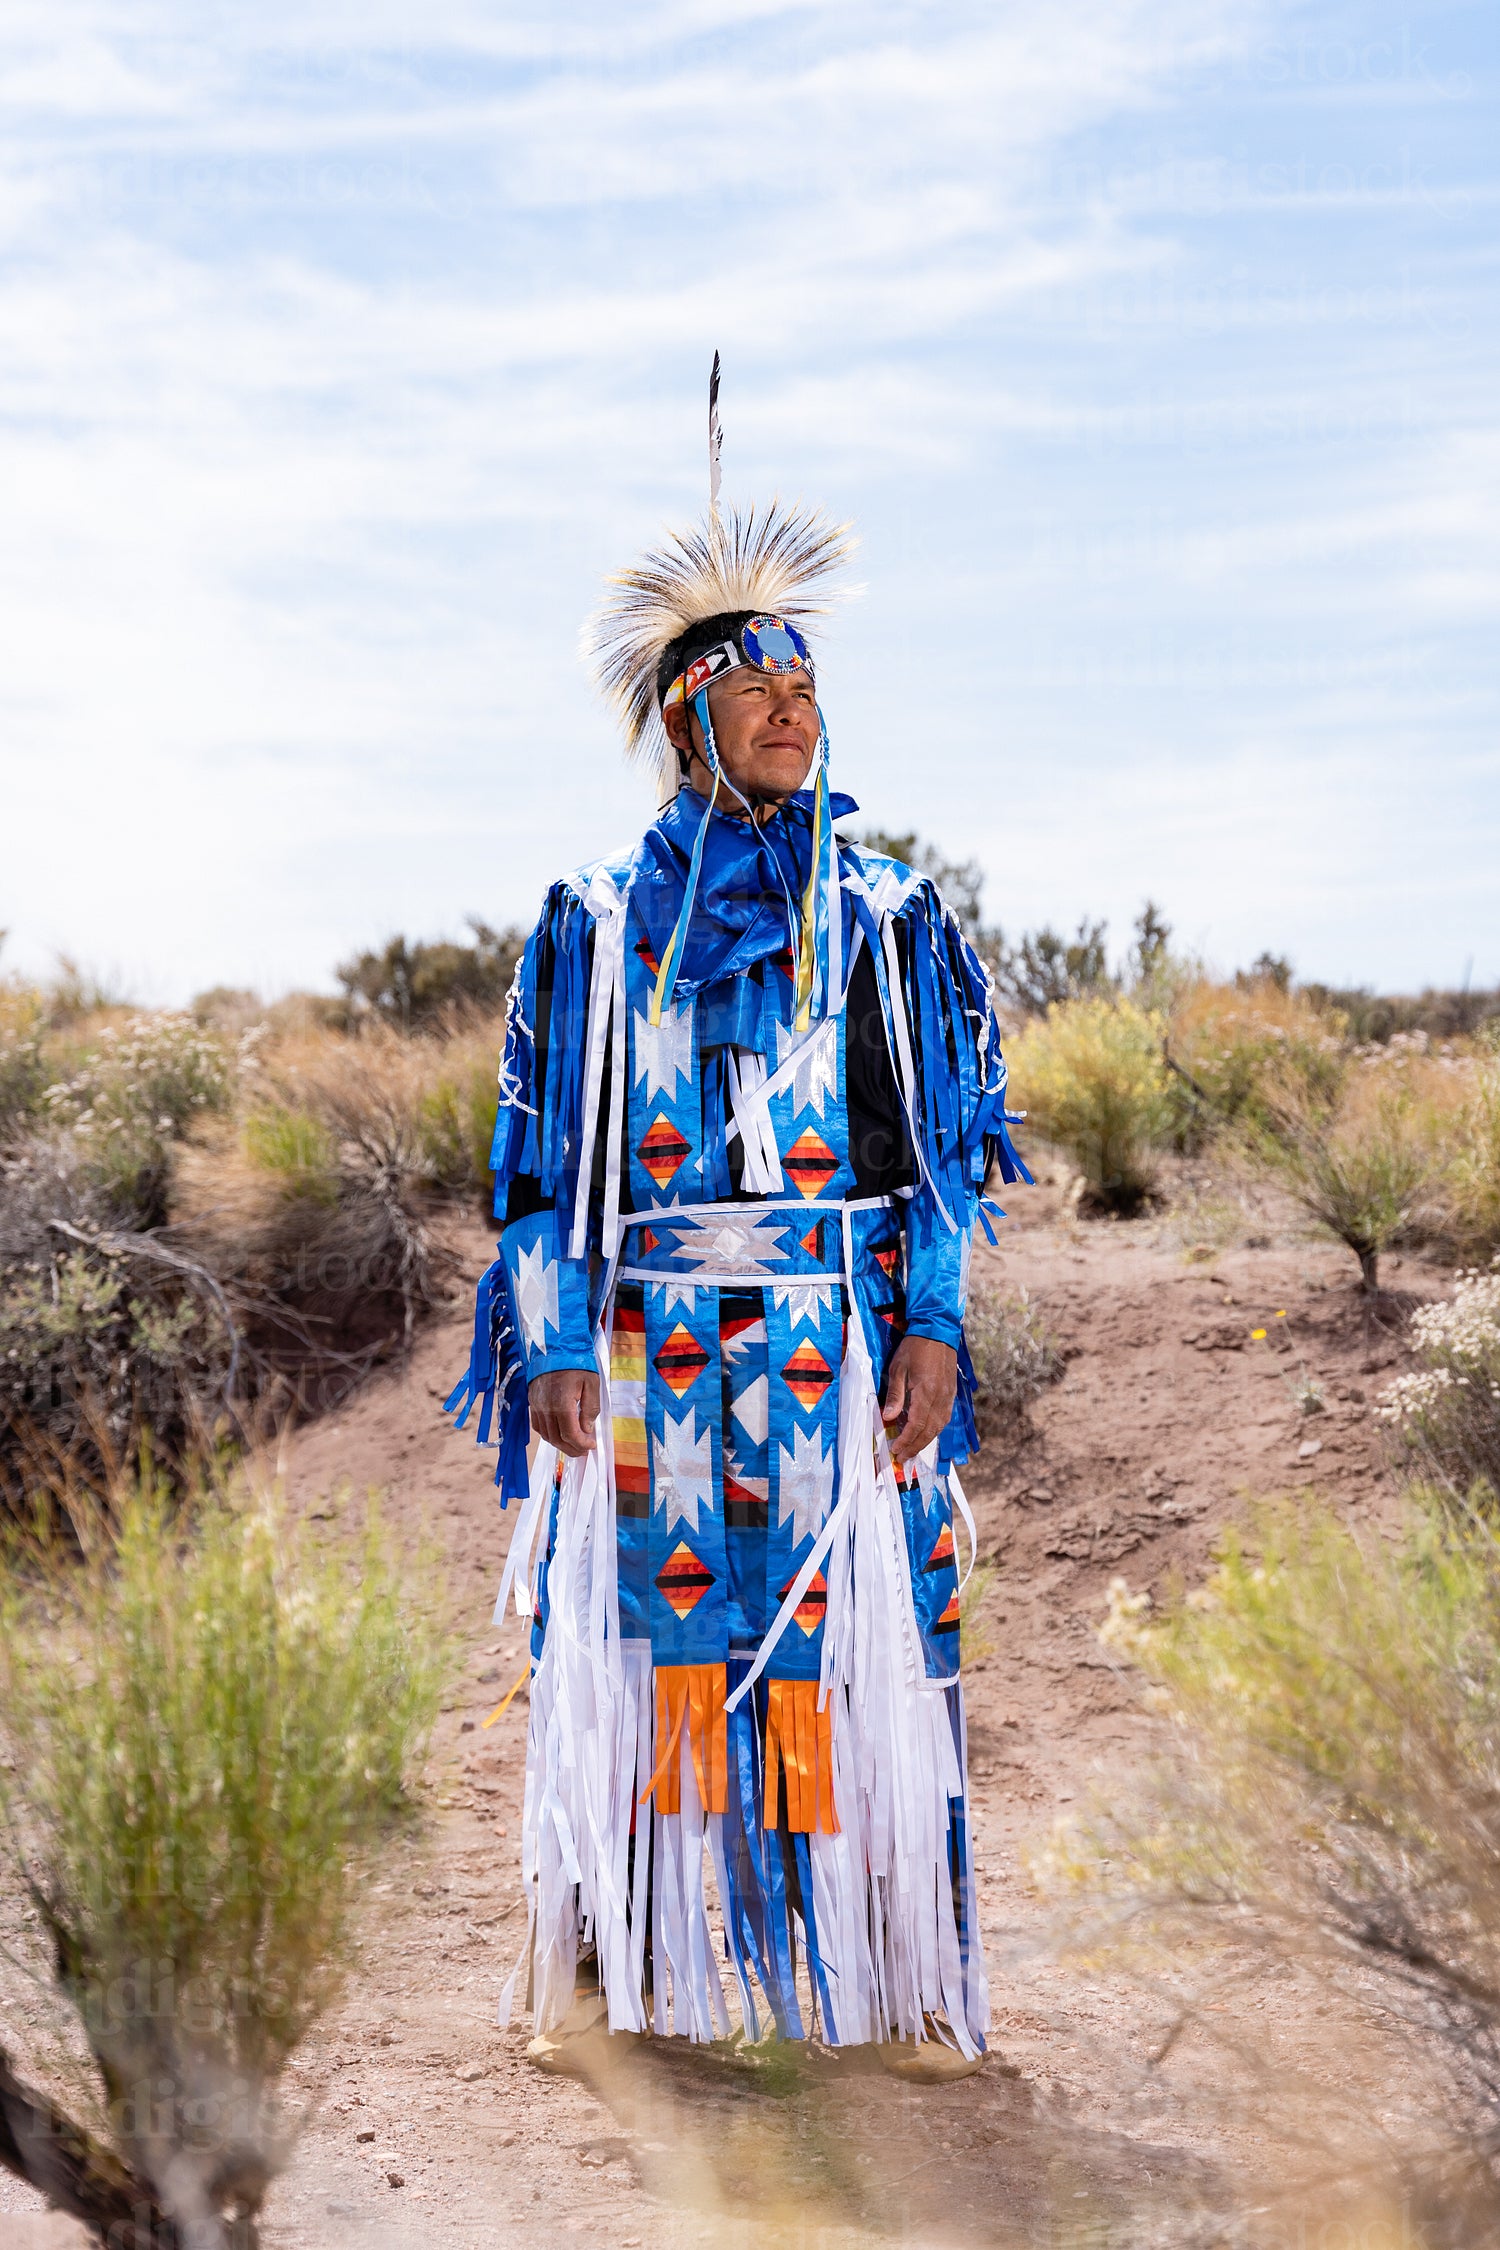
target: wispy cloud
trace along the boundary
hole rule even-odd
[[[990,839],[1000,911],[1058,912],[1109,867],[1112,899],[1148,867],[1170,907],[1220,834],[1214,895],[1283,917],[1255,943],[1324,945],[1305,854],[1270,802],[1247,815],[1248,776],[1305,778],[1289,803],[1321,805],[1353,762],[1365,775],[1351,945],[1428,974],[1419,928],[1393,939],[1382,903],[1411,831],[1396,811],[1403,760],[1462,755],[1494,685],[1489,661],[1464,640],[1494,592],[1496,414],[1474,371],[1487,272],[1472,230],[1493,176],[1442,177],[1399,271],[1380,194],[1323,194],[1317,241],[1298,196],[1239,197],[1220,166],[1196,206],[1182,166],[1261,90],[1255,64],[1289,22],[1269,0],[1090,0],[1078,9],[712,0],[637,9],[374,5],[198,12],[182,0],[15,0],[0,28],[0,716],[11,850],[0,913],[27,959],[68,943],[170,992],[221,979],[317,980],[348,946],[398,924],[451,928],[466,909],[528,915],[543,872],[619,840],[648,812],[575,668],[574,635],[599,573],[701,497],[701,378],[712,346],[727,354],[731,483],[819,495],[865,522],[870,596],[829,652],[841,770],[895,818],[914,749],[942,767],[929,818]],[[1421,633],[1420,681],[1454,651],[1472,688],[1450,744],[1414,725],[1409,645]],[[1393,108],[1308,89],[1326,161]],[[1030,740],[996,760],[998,694],[1023,713]],[[1309,717],[1309,696],[1365,688],[1360,717]]]

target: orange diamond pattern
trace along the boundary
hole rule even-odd
[[[679,1619],[685,1619],[715,1582],[713,1574],[683,1541],[679,1543],[656,1576],[655,1583],[662,1596]]]
[[[654,1366],[675,1395],[680,1399],[697,1378],[708,1361],[709,1354],[682,1322],[678,1322],[654,1355]]]
[[[838,1168],[838,1160],[823,1139],[810,1126],[798,1137],[782,1160],[783,1170],[792,1180],[804,1200],[813,1200]]]
[[[824,1621],[827,1604],[827,1584],[820,1570],[813,1575],[793,1615],[795,1623],[809,1638]],[[790,1578],[779,1592],[778,1601],[784,1601],[794,1581]]]
[[[662,1112],[652,1122],[637,1150],[641,1163],[659,1188],[665,1189],[689,1153],[689,1145],[678,1129]]]
[[[801,1407],[808,1413],[815,1410],[833,1378],[832,1369],[810,1338],[804,1338],[782,1368],[783,1377]]]

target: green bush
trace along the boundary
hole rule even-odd
[[[252,1111],[243,1122],[242,1139],[247,1156],[258,1170],[276,1177],[289,1197],[331,1205],[339,1199],[338,1148],[322,1120],[306,1111],[274,1105]]]
[[[1357,1257],[1365,1290],[1377,1289],[1379,1256],[1392,1240],[1412,1226],[1437,1193],[1444,1162],[1441,1139],[1430,1110],[1417,1089],[1397,1075],[1345,1063],[1332,1093],[1310,1092],[1304,1084],[1272,1083],[1262,1088],[1257,1115],[1246,1119],[1241,1144],[1255,1165],[1284,1188],[1324,1232],[1346,1245]]]
[[[316,1542],[267,1498],[205,1490],[188,1513],[169,1514],[163,1489],[146,1473],[121,1494],[109,1519],[74,1500],[81,1566],[40,1536],[15,1558],[0,1605],[0,1723],[7,1755],[2,1790],[13,1866],[42,1921],[61,1985],[104,2081],[108,2142],[182,2226],[216,2227],[230,2213],[250,2222],[285,2148],[288,2125],[276,2092],[287,2059],[337,1989],[365,1857],[396,1810],[439,1703],[448,1657],[429,1578],[398,1554],[374,1517]]]
[[[488,1050],[481,1060],[456,1057],[454,1069],[443,1073],[421,1104],[421,1127],[424,1143],[436,1180],[454,1192],[477,1191],[487,1199],[492,1180],[489,1165],[498,1105],[496,1055]]]
[[[1011,1097],[1025,1111],[1031,1128],[1068,1154],[1084,1176],[1093,1205],[1123,1215],[1138,1209],[1152,1189],[1156,1174],[1155,1156],[1171,1132],[1173,1113],[1159,1021],[1128,1000],[1094,996],[1063,1003],[1026,1027],[1009,1050]]]
[[[1347,2002],[1362,1992],[1400,2052],[1408,2089],[1427,2086],[1443,2178],[1464,2174],[1481,2201],[1444,2239],[1486,2241],[1500,2216],[1500,2080],[1494,2065],[1500,2050],[1500,1545],[1483,1515],[1457,1516],[1420,1492],[1398,1541],[1356,1537],[1329,1509],[1266,1511],[1249,1546],[1232,1537],[1206,1586],[1160,1610],[1115,1580],[1103,1638],[1145,1674],[1169,1746],[1133,1787],[1112,1783],[1109,1799],[1058,1831],[1040,1867],[1171,1979],[1190,1957],[1208,1965],[1222,1942],[1242,1975],[1249,1960],[1325,1978]]]

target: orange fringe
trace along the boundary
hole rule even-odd
[[[658,1764],[640,1799],[643,1804],[655,1790],[657,1811],[664,1815],[681,1813],[681,1742],[685,1731],[690,1745],[701,1805],[707,1813],[723,1813],[727,1808],[726,1665],[656,1667],[656,1743],[659,1751]]]
[[[780,1773],[785,1775],[787,1822],[790,1833],[840,1833],[834,1802],[830,1708],[818,1708],[819,1683],[815,1680],[771,1680],[768,1684],[768,1708],[766,1721],[764,1823],[769,1831],[777,1824]]]

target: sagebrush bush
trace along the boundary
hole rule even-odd
[[[1463,1257],[1483,1257],[1500,1250],[1500,1063],[1490,1047],[1467,1071],[1451,1119],[1447,1162],[1441,1183],[1442,1233],[1445,1242]]]
[[[1418,1308],[1411,1321],[1410,1341],[1423,1366],[1387,1387],[1377,1412],[1397,1428],[1423,1462],[1427,1474],[1440,1477],[1450,1491],[1467,1499],[1479,1482],[1487,1489],[1492,1506],[1500,1502],[1500,1261],[1487,1270],[1461,1274],[1452,1299]]]
[[[975,1372],[975,1409],[980,1418],[1024,1415],[1029,1405],[1063,1373],[1063,1358],[1040,1320],[1024,1288],[1010,1294],[986,1279],[976,1279],[970,1291],[964,1318],[965,1334]]]
[[[1310,1090],[1304,1082],[1273,1078],[1263,1086],[1255,1116],[1245,1119],[1238,1144],[1256,1167],[1283,1187],[1323,1231],[1354,1252],[1366,1291],[1378,1288],[1380,1253],[1403,1233],[1415,1230],[1436,1199],[1445,1161],[1442,1130],[1420,1088],[1399,1072],[1365,1066],[1345,1058],[1331,1088]]]
[[[1051,1880],[1114,1916],[1116,1933],[1171,1973],[1193,1945],[1220,1942],[1267,1964],[1293,1963],[1350,1995],[1350,1967],[1403,2053],[1412,2086],[1442,2074],[1432,2102],[1435,2125],[1449,2137],[1442,2158],[1481,2180],[1485,2233],[1459,2232],[1459,2241],[1485,2239],[1500,2216],[1500,1544],[1483,1516],[1455,1517],[1419,1492],[1400,1540],[1360,1539],[1329,1509],[1268,1510],[1249,1546],[1232,1537],[1206,1586],[1157,1609],[1117,1579],[1103,1637],[1149,1681],[1169,1746],[1132,1788],[1113,1780],[1108,1800],[1058,1832],[1040,1864]]]
[[[267,1495],[205,1487],[187,1509],[170,1510],[161,1483],[144,1472],[103,1513],[75,1492],[72,1526],[83,1542],[82,1564],[44,1535],[17,1549],[0,1593],[0,1784],[13,1869],[42,1920],[62,1994],[75,2012],[104,2084],[108,2140],[180,2225],[215,2231],[230,2213],[251,2221],[286,2145],[277,2085],[289,2056],[338,1987],[363,1860],[397,1810],[437,1709],[449,1659],[437,1588],[427,1565],[399,1554],[372,1515],[314,1539]]]
[[[1012,1099],[1025,1111],[1031,1129],[1065,1152],[1083,1174],[1092,1201],[1102,1209],[1125,1214],[1139,1208],[1155,1184],[1157,1156],[1172,1126],[1172,1106],[1159,1021],[1126,999],[1094,997],[1055,1005],[1044,1019],[1028,1024],[1008,1050]]]
[[[159,1225],[167,1215],[172,1143],[181,1140],[192,1122],[229,1108],[235,1085],[234,1058],[224,1043],[184,1015],[134,1016],[122,1025],[106,1023],[43,1092],[37,1107],[53,1128],[69,1137],[86,1172],[102,1187],[121,1219],[144,1226]]]
[[[1173,1086],[1182,1137],[1192,1143],[1214,1128],[1251,1119],[1264,1122],[1267,1097],[1273,1087],[1314,1099],[1331,1097],[1340,1081],[1343,1055],[1342,1019],[1267,976],[1232,985],[1194,980],[1175,996],[1168,1023],[1168,1052],[1182,1073]]]

